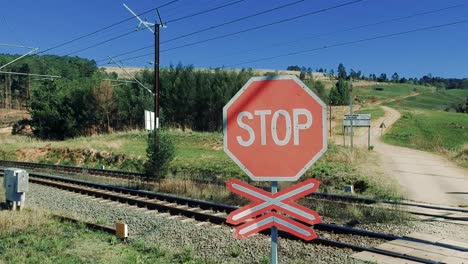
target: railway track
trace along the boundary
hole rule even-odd
[[[324,193],[315,193],[305,199],[334,201],[359,204],[371,206],[379,206],[386,209],[395,210],[395,206],[399,210],[401,210],[425,219],[440,220],[448,221],[454,223],[468,223],[468,210],[463,208],[439,206],[424,204],[409,202],[401,202],[366,198],[344,195],[340,195]],[[70,173],[85,174],[103,177],[136,181],[145,177],[144,173],[114,170],[108,170],[82,167],[58,165],[11,161],[0,160],[0,166],[4,167],[9,166],[27,169],[35,169],[50,170]],[[226,183],[219,181],[209,181],[197,179],[191,180],[198,184],[204,184],[217,185],[224,188]],[[257,187],[266,188],[261,186]]]
[[[61,189],[99,198],[105,199],[136,206],[150,210],[156,210],[178,216],[192,218],[198,221],[206,221],[218,225],[226,224],[226,215],[239,207],[234,206],[174,196],[113,186],[36,173],[30,173],[30,180],[32,183],[39,184]],[[468,248],[465,248],[448,244],[436,243],[424,240],[397,236],[330,224],[322,223],[314,226],[314,229],[325,232],[331,232],[335,234],[353,235],[378,239],[382,241],[387,241],[401,239],[464,252],[468,252]],[[311,242],[305,243],[317,243],[334,247],[347,248],[357,251],[365,251],[400,259],[421,263],[440,263],[431,260],[397,253],[390,251],[353,244],[345,242],[321,238],[319,238]],[[290,239],[297,239],[286,233],[281,232],[280,236]]]

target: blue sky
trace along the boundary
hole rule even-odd
[[[181,62],[199,67],[220,67],[224,66],[238,68],[247,67],[267,69],[284,69],[289,65],[303,65],[314,69],[320,67],[336,69],[340,61],[349,69],[358,69],[367,74],[384,72],[391,75],[395,71],[405,77],[419,77],[430,72],[433,76],[454,77],[468,77],[468,23],[461,24],[366,42],[267,60],[254,61],[283,54],[337,44],[367,38],[464,20],[468,20],[468,1],[454,0],[366,0],[361,2],[295,20],[217,40],[161,53],[162,67]],[[79,1],[65,0],[46,0],[42,1],[24,0],[7,1],[3,0],[0,11],[0,43],[20,44],[37,47],[43,50],[130,17],[121,3],[129,5],[135,12],[139,13],[171,1],[169,0],[128,0],[124,2],[112,0]],[[161,30],[161,41],[163,41],[231,20],[297,1],[293,0],[245,0],[228,7],[184,20],[168,23],[168,27]],[[351,1],[347,0],[305,0],[297,4],[272,12],[161,45],[161,50],[195,42],[288,18]],[[153,35],[148,31],[141,30],[115,41],[73,55],[97,60],[153,44]],[[160,10],[166,21],[232,2],[237,0],[181,0]],[[136,28],[137,20],[131,20],[101,33],[47,52],[51,54],[64,55]],[[428,11],[467,3],[463,6],[399,21],[344,32],[345,29]],[[147,63],[153,60],[153,55],[123,62],[128,66],[152,66]],[[1,53],[22,53],[22,49],[0,47]],[[122,59],[152,52],[152,48],[120,57]],[[150,21],[155,19],[155,12],[143,16]],[[324,35],[331,32],[337,33]]]

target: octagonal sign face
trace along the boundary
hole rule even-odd
[[[296,77],[287,75],[270,78],[260,77],[251,78],[233,98],[223,107],[224,131],[224,150],[253,181],[295,181],[327,150],[326,104]]]

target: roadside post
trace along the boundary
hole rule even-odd
[[[311,225],[320,223],[321,219],[317,212],[293,202],[316,191],[321,183],[313,178],[278,191],[278,181],[297,181],[317,159],[321,157],[327,148],[327,111],[325,103],[295,76],[252,77],[223,108],[224,152],[254,181],[271,181],[271,193],[238,180],[227,181],[227,188],[232,192],[247,198],[252,201],[245,206],[234,211],[228,215],[227,223],[238,225],[233,236],[240,239],[271,228],[271,263],[278,264],[278,229],[292,234],[304,240],[311,240],[317,237]]]
[[[352,127],[356,128],[359,127],[367,127],[368,129],[368,148],[370,148],[370,138],[371,118],[371,114],[354,114],[352,115],[346,115],[344,116],[343,125],[343,133],[344,135],[347,130],[347,128]],[[344,146],[346,146],[345,137],[343,137],[343,142]]]
[[[349,95],[350,113],[351,117],[353,114],[353,105],[352,84],[352,78],[350,78],[350,84]],[[353,126],[353,119],[351,119],[350,126],[350,143],[351,151],[353,148],[354,131]]]

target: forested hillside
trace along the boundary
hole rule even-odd
[[[154,105],[153,95],[146,90],[154,90],[154,71],[144,70],[135,75],[140,84],[129,79],[119,81],[117,73],[109,73],[97,67],[95,61],[74,57],[62,57],[49,55],[41,56],[34,55],[26,57],[4,68],[0,73],[0,108],[28,109],[32,119],[21,124],[31,124],[34,134],[41,138],[59,139],[131,129],[141,129],[144,124],[144,110],[153,110]],[[161,69],[160,74],[162,126],[200,131],[220,131],[222,127],[222,108],[227,102],[246,82],[251,77],[259,74],[251,70],[228,71],[220,69],[195,70],[191,65],[185,66],[181,64]],[[352,70],[347,74],[345,67],[340,63],[336,76],[331,73],[330,78],[338,78],[337,82],[328,95],[322,82],[313,79],[312,71],[301,72],[299,77],[326,102],[336,105],[348,104],[348,91],[352,86],[352,80],[361,79],[363,75]],[[414,84],[428,84],[436,81],[441,82],[446,79],[424,77],[420,79],[407,80],[398,78],[396,72],[391,81],[396,83],[407,82]],[[19,55],[4,55],[0,56],[0,66],[14,59]],[[467,79],[458,81],[450,80],[450,84],[457,83],[463,86]],[[275,72],[267,72],[268,76],[275,75]],[[47,77],[37,75],[52,75]]]

